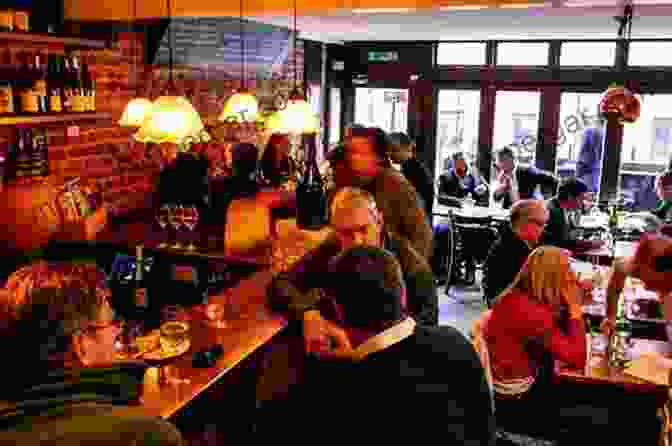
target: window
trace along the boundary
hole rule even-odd
[[[387,132],[407,132],[408,114],[407,116],[408,94],[408,90],[375,88],[356,88],[355,93],[355,123],[360,124],[365,126],[378,127]]]
[[[516,149],[518,161],[525,163],[534,163],[536,152],[540,98],[540,92],[516,91],[497,91],[495,102],[495,124],[493,146],[495,151],[507,146],[512,146]]]
[[[475,42],[459,43],[456,42],[452,43],[439,43],[437,53],[437,65],[486,65],[486,44],[482,42]]]
[[[560,66],[614,66],[616,54],[616,42],[565,42],[561,44]]]
[[[641,99],[642,111],[639,120],[633,124],[626,124],[624,127],[622,153],[622,163],[637,165],[667,165],[672,154],[672,111],[669,106],[672,96],[668,94],[657,94],[655,95],[643,95]],[[632,170],[627,166],[623,166],[627,170]]]
[[[341,92],[339,88],[330,88],[330,105],[329,128],[329,144],[336,144],[340,141],[341,111]]]
[[[519,66],[523,65],[532,66],[544,66],[548,65],[549,43],[522,43],[506,42],[497,44],[497,65],[514,66]]]
[[[635,42],[630,43],[628,55],[628,64],[632,66],[672,66],[672,42]]]

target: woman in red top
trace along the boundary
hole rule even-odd
[[[582,311],[579,286],[566,251],[555,247],[543,246],[534,250],[512,284],[502,293],[481,325],[483,340],[481,347],[488,361],[494,393],[497,424],[505,430],[523,432],[533,436],[552,437],[558,440],[558,445],[582,445],[601,444],[616,434],[621,441],[636,430],[635,443],[627,441],[618,444],[645,444],[642,430],[634,429],[624,432],[618,427],[627,426],[649,427],[654,420],[646,410],[632,412],[633,404],[643,408],[630,395],[625,399],[616,393],[594,388],[580,388],[551,382],[555,359],[580,369],[585,368],[587,356],[587,341]]]

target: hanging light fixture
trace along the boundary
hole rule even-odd
[[[152,107],[152,104],[150,100],[140,96],[139,95],[136,87],[136,93],[134,97],[126,106],[121,118],[118,123],[122,127],[127,127],[136,128],[140,127],[150,112]],[[135,42],[135,38],[131,36],[131,51],[133,59],[133,63],[132,68],[136,84],[137,86],[137,75]],[[137,15],[137,1],[133,0],[133,23],[135,22]],[[132,25],[129,25],[129,34],[133,35],[132,30]]]
[[[239,30],[241,47],[241,86],[237,92],[229,98],[219,118],[219,121],[248,122],[256,121],[258,112],[258,102],[256,98],[246,87],[245,43],[244,36],[243,7],[243,0],[240,0]]]
[[[181,145],[192,143],[209,141],[210,137],[205,130],[199,115],[186,97],[177,94],[173,78],[173,36],[172,29],[169,23],[169,79],[166,94],[162,95],[153,103],[151,113],[144,121],[141,127],[134,137],[137,141],[144,143],[171,143]],[[171,2],[167,0],[168,17],[170,22],[171,14]]]
[[[296,0],[294,0],[294,33],[293,38],[294,60],[294,86],[286,104],[285,108],[271,115],[267,122],[267,127],[274,133],[314,134],[318,132],[320,127],[320,123],[317,117],[313,112],[310,105],[306,100],[305,95],[301,92],[297,86],[297,78],[298,80],[296,55],[297,51],[297,37],[298,33],[297,24],[297,11]]]

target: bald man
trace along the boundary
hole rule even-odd
[[[530,252],[538,243],[550,216],[543,201],[531,199],[517,201],[511,209],[510,224],[500,231],[500,236],[493,246],[486,261],[486,272],[484,276],[484,288],[486,302],[491,305],[499,294],[509,286],[521,268]]]

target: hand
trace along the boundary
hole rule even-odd
[[[608,317],[604,318],[600,325],[600,330],[604,335],[609,336],[613,333],[615,326],[615,321],[611,318]]]
[[[480,184],[480,185],[476,187],[474,191],[476,195],[481,195],[487,192],[487,188],[484,184]]]
[[[346,332],[336,324],[323,318],[318,310],[311,310],[304,313],[303,327],[304,337],[304,343],[306,352],[319,353],[326,356],[337,357],[346,357],[352,354],[352,347]]]

